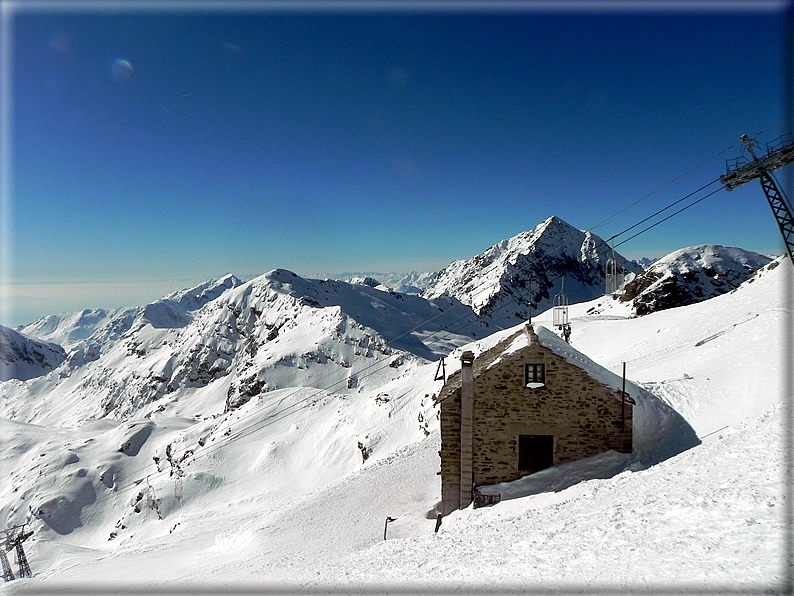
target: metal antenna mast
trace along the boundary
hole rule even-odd
[[[759,158],[756,154],[753,145],[753,140],[746,135],[742,135],[740,139],[745,145],[753,161],[749,161],[742,157],[727,161],[727,173],[719,178],[725,188],[729,191],[755,179],[759,179],[783,238],[789,258],[794,266],[794,217],[788,201],[772,176],[771,172],[794,162],[794,144],[790,133],[767,145],[767,154]]]

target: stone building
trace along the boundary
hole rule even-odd
[[[437,398],[440,407],[441,443],[442,515],[471,504],[475,487],[514,480],[551,466],[613,450],[628,453],[632,452],[632,399],[622,394],[619,377],[602,368],[564,342],[548,329],[527,325],[476,357],[469,350],[461,358],[461,370],[450,376]]]

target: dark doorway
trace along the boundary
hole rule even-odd
[[[533,473],[552,466],[553,464],[553,435],[519,435],[518,440],[518,467],[520,471],[525,471]]]

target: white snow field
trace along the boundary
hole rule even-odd
[[[150,418],[124,421],[88,420],[77,426],[0,420],[0,463],[6,483],[0,488],[0,512],[8,526],[31,513],[35,535],[24,544],[34,576],[0,584],[0,594],[495,593],[654,593],[758,594],[791,592],[791,503],[787,500],[791,415],[791,263],[784,259],[773,262],[735,291],[692,305],[630,319],[629,306],[607,298],[571,306],[572,346],[619,376],[625,361],[632,393],[641,397],[635,455],[609,453],[543,471],[498,488],[503,501],[491,507],[458,511],[444,518],[437,532],[433,509],[440,496],[438,423],[432,399],[443,383],[434,380],[436,363],[407,362],[396,377],[379,387],[333,394],[314,388],[283,388],[260,394],[233,411],[220,415],[229,385],[221,379],[183,395],[207,415],[209,404],[221,404],[217,415],[195,418],[152,413]],[[664,427],[673,418],[664,404],[674,407],[703,442],[677,454],[681,434]],[[168,455],[184,470],[183,499],[177,500]],[[477,354],[510,329],[469,345]],[[447,374],[456,368],[457,349],[447,360]],[[551,328],[551,312],[532,319]],[[654,464],[666,445],[674,455]]]

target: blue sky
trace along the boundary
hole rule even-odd
[[[5,212],[3,324],[20,324],[51,312],[142,303],[196,280],[226,273],[249,276],[282,266],[305,276],[351,271],[437,270],[455,259],[467,258],[554,215],[583,230],[621,213],[593,232],[606,239],[724,173],[724,159],[740,155],[739,135],[765,132],[758,140],[769,141],[790,130],[785,51],[786,3],[724,3],[720,7],[695,1],[688,10],[638,10],[642,3],[613,3],[613,10],[563,3],[553,11],[544,3],[516,3],[501,11],[450,3],[455,9],[415,9],[408,1],[377,12],[371,4],[338,4],[335,11],[309,2],[307,10],[285,12],[276,4],[171,4],[172,10],[147,11],[145,2],[102,12],[110,4],[16,4],[2,14],[13,40],[4,47],[8,138]],[[717,195],[618,248],[628,257],[659,256],[687,245],[715,243],[780,254],[783,244],[759,186]],[[659,188],[706,161],[705,165],[663,189]]]

